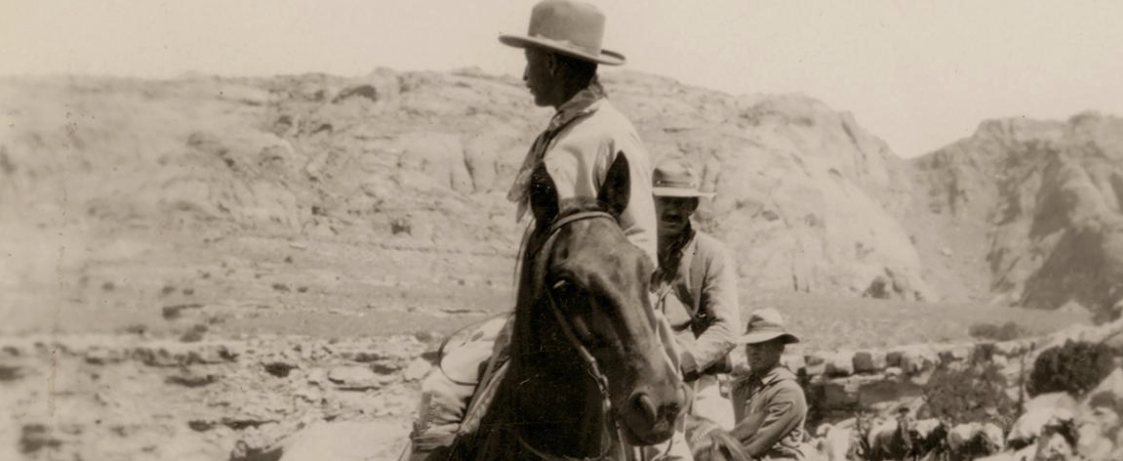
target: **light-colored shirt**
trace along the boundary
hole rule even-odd
[[[804,455],[800,449],[807,412],[806,398],[794,374],[786,368],[777,366],[762,375],[752,374],[735,382],[732,393],[736,424],[731,434],[739,439],[750,455],[756,458],[779,459],[803,459]]]
[[[529,175],[540,163],[544,165],[555,185],[559,201],[571,198],[596,198],[603,185],[609,168],[620,154],[628,160],[630,189],[629,202],[619,218],[619,223],[628,240],[643,250],[649,257],[653,268],[656,263],[656,222],[651,182],[652,164],[649,155],[633,125],[604,95],[599,83],[595,82],[560,107],[549,126],[532,147],[508,197],[519,204],[518,218],[522,218],[527,208]]]
[[[670,268],[660,268],[660,271],[675,271],[669,278],[660,276],[659,298],[655,306],[665,314],[676,334],[681,352],[683,373],[689,378],[710,370],[721,362],[727,361],[728,354],[733,348],[740,322],[735,269],[725,245],[705,233],[694,231],[690,240],[681,250],[681,257],[672,260],[678,267]]]

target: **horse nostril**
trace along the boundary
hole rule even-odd
[[[655,423],[657,416],[657,409],[652,401],[645,393],[638,392],[631,398],[633,407],[637,412],[645,416],[650,423]]]

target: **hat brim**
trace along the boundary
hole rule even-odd
[[[599,55],[594,55],[575,49],[566,43],[541,37],[532,37],[519,35],[504,34],[499,36],[499,41],[504,44],[512,47],[521,48],[532,46],[544,48],[570,56],[606,65],[615,66],[623,65],[627,59],[621,54],[610,50],[602,49]]]
[[[701,192],[693,189],[683,188],[659,187],[653,187],[653,195],[657,197],[685,197],[708,198],[714,197],[715,193]]]
[[[780,332],[761,332],[757,333],[751,333],[740,336],[735,342],[738,344],[756,344],[766,342],[778,338],[782,338],[782,344],[789,344],[800,342],[798,338],[790,333]]]

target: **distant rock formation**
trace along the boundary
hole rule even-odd
[[[982,123],[974,135],[914,161],[927,188],[927,208],[955,223],[985,223],[975,227],[974,239],[986,241],[985,272],[990,276],[988,289],[997,302],[1051,310],[1074,302],[1107,318],[1117,315],[1113,309],[1123,294],[1123,119],[1084,112],[1065,122],[1046,122],[1017,119],[995,120]]]
[[[101,78],[7,79],[0,82],[4,136],[0,138],[0,208],[13,230],[28,236],[62,216],[83,230],[64,234],[79,239],[94,228],[179,229],[218,237],[229,233],[298,234],[395,245],[471,258],[473,254],[515,254],[521,230],[504,195],[531,141],[548,121],[552,110],[536,107],[517,78],[488,76],[473,68],[445,73],[377,70],[361,78],[343,78],[318,74],[264,78],[187,77],[162,81]],[[1012,120],[984,122],[975,135],[913,161],[903,161],[851,116],[802,95],[733,96],[639,73],[611,71],[602,77],[611,99],[635,122],[655,161],[668,155],[685,155],[700,168],[705,188],[717,194],[698,211],[698,226],[728,242],[743,284],[752,289],[915,300],[981,300],[1046,308],[1074,303],[1107,313],[1123,298],[1123,244],[1120,204],[1123,199],[1123,121],[1095,114],[1082,114],[1065,123]]]

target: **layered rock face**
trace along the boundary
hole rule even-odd
[[[552,115],[550,108],[536,108],[520,81],[465,70],[449,74],[378,72],[350,79],[319,75],[257,79],[188,78],[166,81],[103,79],[8,80],[5,84],[6,125],[2,146],[5,184],[12,189],[2,200],[14,227],[65,225],[79,241],[95,226],[188,229],[218,238],[232,233],[305,236],[362,241],[458,254],[514,254],[521,231],[505,193],[530,144]],[[743,281],[757,289],[859,295],[871,289],[874,296],[913,299],[938,299],[922,278],[919,258],[904,230],[888,211],[906,205],[904,166],[881,141],[861,128],[850,114],[835,112],[818,101],[798,95],[741,97],[685,86],[664,78],[614,72],[603,77],[610,96],[636,124],[656,162],[667,155],[687,155],[704,173],[706,187],[718,194],[698,215],[704,228],[730,243]],[[42,260],[31,253],[21,260]],[[52,266],[41,271],[48,281]]]
[[[914,161],[926,185],[928,209],[954,223],[986,223],[975,227],[975,239],[985,241],[985,271],[989,276],[988,290],[997,302],[1052,310],[1072,301],[1103,315],[1111,315],[1123,292],[1123,119],[1085,112],[1065,122],[1041,122],[1013,119],[984,122],[975,135]]]
[[[862,129],[850,114],[836,112],[816,100],[797,95],[738,97],[686,88],[663,79],[627,74],[621,77],[613,97],[635,121],[655,158],[683,154],[702,170],[705,189],[718,193],[711,203],[704,204],[699,216],[703,229],[712,232],[732,246],[743,282],[760,289],[788,290],[858,296],[879,283],[882,287],[878,296],[928,300],[937,297],[922,279],[920,262],[907,234],[889,211],[903,207],[906,199],[905,166],[882,141]]]
[[[456,275],[470,283],[510,283],[510,262],[492,268],[515,254],[521,229],[504,195],[529,145],[552,115],[551,108],[536,108],[519,80],[466,70],[449,73],[402,73],[381,69],[359,79],[309,75],[256,79],[193,77],[163,81],[99,78],[7,79],[0,88],[6,110],[0,140],[1,222],[5,227],[3,279],[22,287],[54,285],[59,269],[82,265],[79,249],[93,237],[127,231],[196,233],[211,241],[230,235],[263,235],[371,243],[379,247],[441,254],[487,270]],[[1018,119],[984,122],[974,136],[907,163],[849,116],[801,95],[732,96],[642,74],[615,71],[602,78],[612,100],[635,122],[656,164],[667,156],[686,155],[701,170],[705,188],[718,194],[697,213],[698,224],[731,246],[742,284],[755,290],[949,301],[991,300],[997,303],[1053,308],[1072,302],[1109,314],[1122,296],[1120,203],[1123,199],[1123,121],[1087,113],[1062,123]]]

